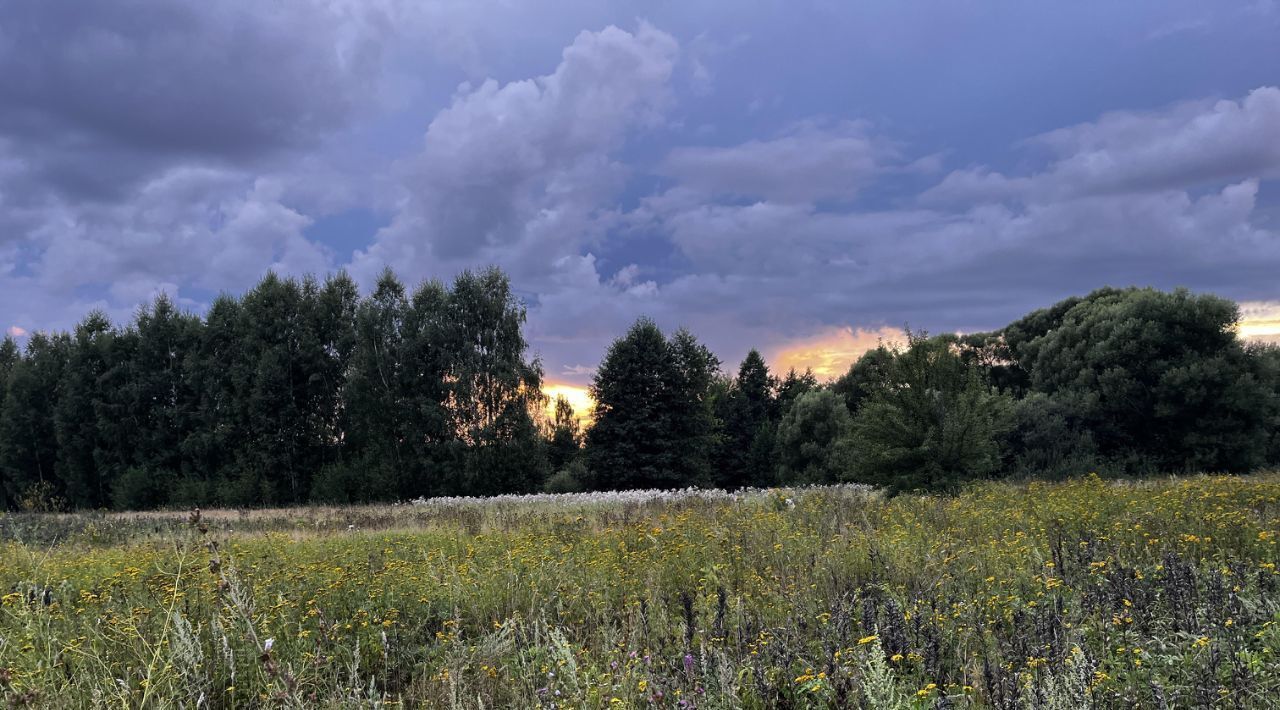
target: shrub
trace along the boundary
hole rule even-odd
[[[551,476],[544,483],[543,489],[544,493],[574,493],[583,491],[582,481],[587,480],[587,473],[585,465],[580,461],[574,461]]]

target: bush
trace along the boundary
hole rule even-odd
[[[144,510],[158,507],[168,503],[170,486],[164,481],[169,477],[159,472],[140,467],[131,467],[124,470],[114,483],[112,494],[112,506],[119,510]]]
[[[1001,464],[1001,442],[1006,431],[1011,398],[992,389],[979,366],[964,362],[951,338],[929,338],[911,333],[908,348],[896,352],[892,360],[884,365],[884,380],[874,388],[854,421],[852,437],[857,455],[858,481],[885,486],[891,493],[913,490],[955,490],[965,482],[995,474]]]
[[[196,478],[181,478],[174,484],[170,502],[175,506],[181,508],[187,508],[212,505],[215,501],[215,486],[207,480]]]
[[[548,478],[544,484],[543,491],[547,493],[574,493],[583,491],[584,487],[582,482],[588,478],[585,465],[580,461],[575,460]]]
[[[829,390],[818,390],[805,393],[794,402],[778,424],[774,441],[779,478],[784,484],[805,483],[831,483],[847,478],[851,468],[851,459],[848,438],[851,427],[850,416],[841,397]]]
[[[66,509],[67,505],[65,499],[57,495],[52,484],[47,481],[40,481],[25,488],[19,500],[19,508],[25,512],[58,512]]]
[[[354,467],[347,463],[335,463],[323,466],[313,480],[311,495],[311,500],[318,503],[339,504],[358,502],[365,499],[366,493],[362,496],[362,490],[366,487],[363,478]]]
[[[1071,408],[1040,393],[1033,393],[1014,403],[1011,409],[1011,426],[1003,445],[1005,452],[1004,470],[1010,474],[1060,479],[1088,472],[1109,473],[1116,466],[1102,458],[1091,432],[1073,416]]]

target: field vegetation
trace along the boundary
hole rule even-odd
[[[898,494],[852,485],[727,492],[702,490],[433,499],[400,505],[132,514],[10,514],[0,519],[0,693],[8,707],[250,707],[685,708],[846,707],[904,708],[1273,707],[1280,685],[1280,586],[1275,564],[1280,525],[1280,475],[1206,476],[1126,482],[1087,477],[1055,483],[982,482],[952,496]]]

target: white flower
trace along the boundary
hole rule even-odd
[[[263,645],[264,651],[269,652],[271,651],[274,644],[274,638],[267,638]]]
[[[435,509],[472,509],[490,506],[502,507],[531,504],[554,504],[565,508],[586,509],[622,504],[667,503],[694,500],[710,503],[720,502],[735,503],[764,498],[778,493],[777,489],[743,489],[733,493],[718,489],[702,489],[691,487],[685,489],[663,490],[659,489],[553,494],[510,494],[488,497],[455,496],[449,497],[419,498],[409,501],[410,505]],[[874,491],[873,487],[860,484],[840,484],[832,486],[820,486],[806,487],[801,490],[824,490],[848,493],[870,494]],[[787,498],[783,503],[789,507],[795,507],[794,498]]]

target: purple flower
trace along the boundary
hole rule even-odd
[[[683,660],[684,666],[686,673],[692,673],[694,666],[694,657],[690,654],[686,654]]]
[[[537,689],[536,693],[540,696],[545,695],[550,691],[547,687],[543,687],[538,689]]]

